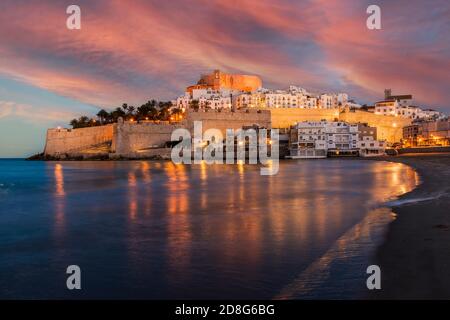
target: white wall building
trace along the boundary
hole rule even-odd
[[[361,138],[363,139],[357,142],[357,147],[359,150],[359,155],[363,157],[377,156],[384,155],[386,146],[386,141],[378,140],[373,140],[375,139],[371,136],[365,136]]]
[[[289,148],[290,154],[289,158],[297,159],[302,158],[324,158],[328,156],[336,156],[341,155],[358,156],[356,155],[366,156],[383,155],[386,146],[386,142],[376,140],[376,132],[365,133],[359,131],[370,129],[367,125],[350,124],[340,121],[336,122],[320,121],[304,121],[296,124],[295,126],[291,127]]]
[[[327,158],[327,153],[326,130],[327,122],[325,121],[316,122],[306,121],[304,122],[300,122],[291,128],[290,137],[290,158],[296,159],[301,158]]]
[[[309,93],[303,88],[294,86],[290,86],[288,90],[275,90],[261,89],[252,93],[243,93],[236,98],[236,107],[239,108],[251,107],[274,108],[337,108],[346,104],[348,100],[348,95],[344,93],[336,94],[323,94],[319,96],[315,96]]]
[[[437,111],[429,109],[424,110],[416,106],[412,106],[412,96],[410,95],[390,96],[390,90],[387,92],[389,95],[385,100],[375,103],[375,107],[374,112],[376,114],[390,116],[397,116],[411,119],[415,120],[420,119],[444,118],[445,115]]]
[[[418,118],[427,120],[430,119],[435,119],[437,120],[446,118],[446,116],[445,114],[435,110],[429,109],[424,109],[426,110],[419,109],[418,112]]]
[[[335,155],[356,155],[358,150],[357,151],[358,133],[358,124],[348,124],[339,120],[338,122],[329,122],[326,128],[326,138],[327,142],[328,154]]]
[[[209,108],[213,109],[228,108],[232,108],[232,95],[237,95],[241,92],[225,89],[220,90],[206,89],[193,89],[191,94],[187,92],[182,96],[178,97],[176,101],[176,107],[184,109],[189,108],[193,100],[197,100],[200,108]]]
[[[187,92],[182,96],[178,97],[176,101],[176,106],[183,109],[188,108],[193,100],[199,100],[199,107],[222,108],[231,108],[233,104],[237,108],[305,108],[309,109],[318,108],[329,109],[338,108],[344,106],[348,103],[348,95],[344,93],[325,93],[318,96],[307,92],[304,88],[294,86],[290,86],[288,90],[271,90],[262,88],[250,93],[241,91],[233,91],[226,89],[217,90],[209,89],[193,89],[191,93]]]

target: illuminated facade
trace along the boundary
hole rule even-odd
[[[403,137],[402,142],[405,147],[415,147],[438,146],[450,146],[450,119],[442,119],[444,120],[426,121],[419,122],[403,128]]]
[[[290,158],[296,159],[305,158],[324,158],[328,156],[355,156],[359,155],[365,157],[370,156],[383,155],[386,147],[386,141],[377,141],[376,128],[368,126],[367,124],[350,124],[340,121],[321,121],[308,121],[300,122],[291,127],[289,141]]]
[[[193,85],[186,88],[186,92],[192,94],[194,89],[205,89],[220,90],[224,89],[241,91],[248,92],[252,92],[262,87],[262,80],[258,76],[252,75],[229,74],[221,72],[220,70],[213,70],[215,71],[211,74],[202,75],[200,79],[195,86]]]

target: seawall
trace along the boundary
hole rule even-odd
[[[113,138],[113,129],[115,125],[108,125],[75,129],[48,129],[47,131],[46,142],[44,152],[45,155],[55,156],[66,153],[78,152],[89,147],[111,142]]]
[[[141,152],[144,153],[149,149],[160,148],[164,147],[165,143],[171,140],[171,133],[178,128],[182,128],[187,126],[185,122],[178,124],[170,124],[166,122],[157,123],[151,122],[143,122],[139,123],[133,122],[125,122],[119,120],[118,124],[114,128],[111,152],[115,153],[119,156],[127,157],[132,154]]]

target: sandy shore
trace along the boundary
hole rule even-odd
[[[389,227],[384,243],[377,249],[376,260],[381,269],[382,277],[382,289],[369,292],[369,298],[382,299],[450,299],[450,153],[446,154],[407,155],[385,158],[385,160],[404,163],[416,169],[420,176],[422,183],[413,191],[404,195],[400,199],[398,206],[393,207],[393,211],[397,214],[397,218]]]

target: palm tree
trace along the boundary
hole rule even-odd
[[[159,110],[158,117],[159,120],[169,120],[170,116],[169,107],[165,106]]]
[[[135,107],[133,106],[128,106],[127,111],[127,118],[133,118],[134,116]]]
[[[102,125],[107,119],[109,115],[109,114],[106,110],[102,109],[97,113],[97,117],[101,120],[100,121]]]
[[[114,122],[118,122],[117,121],[119,117],[123,117],[125,116],[125,112],[122,108],[118,107],[111,113],[111,117]]]

